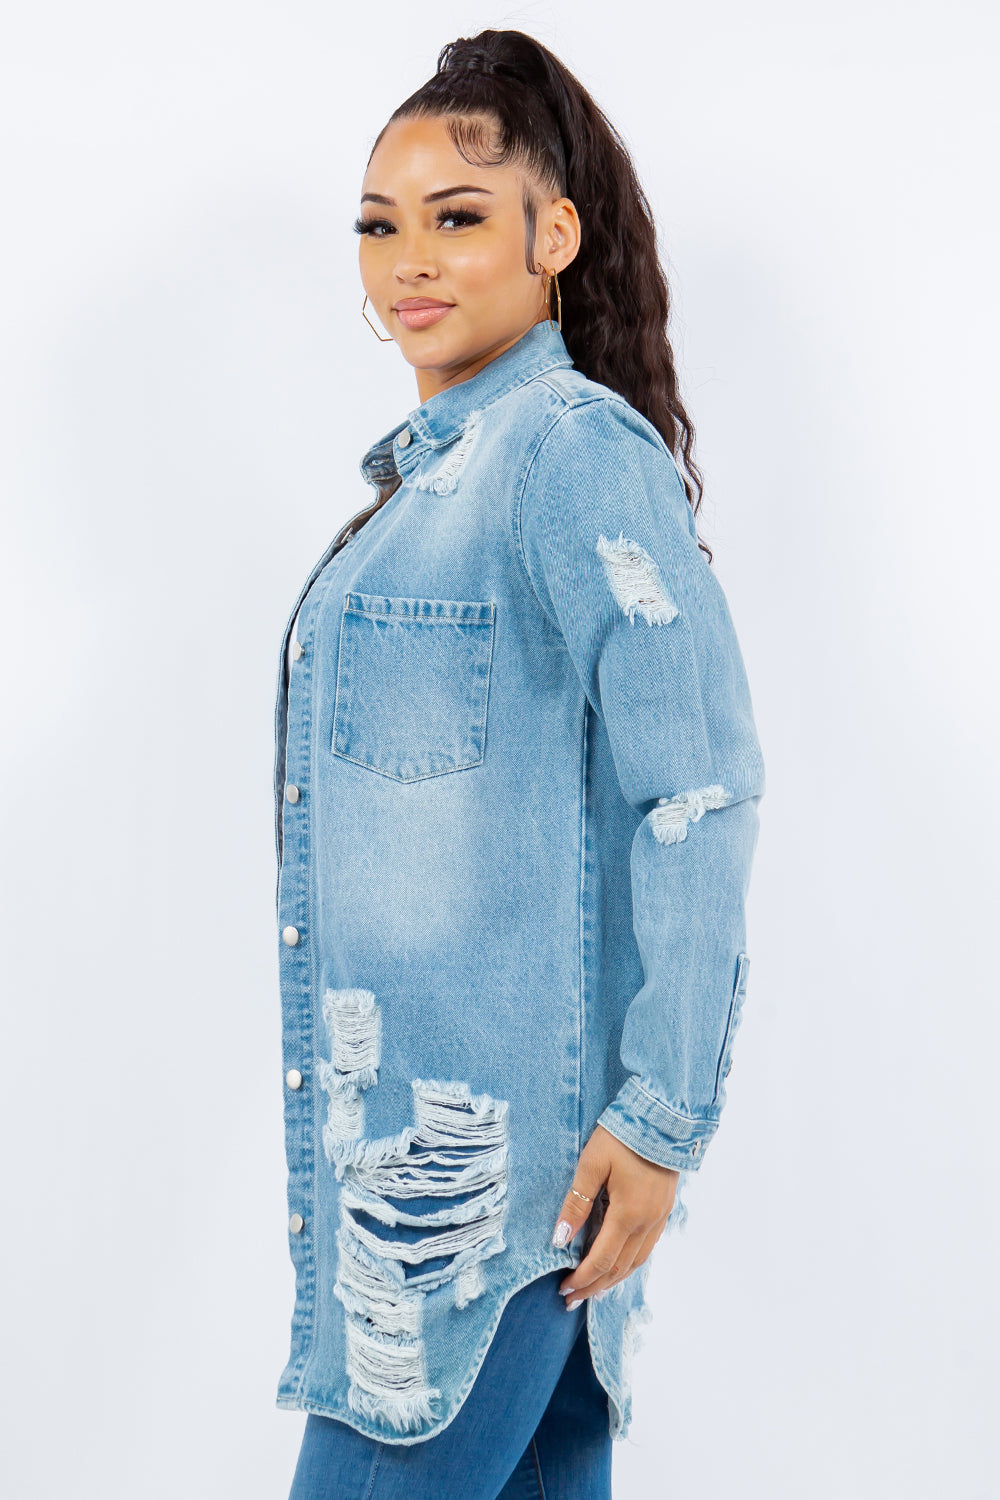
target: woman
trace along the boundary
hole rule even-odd
[[[358,222],[365,319],[415,367],[420,405],[365,453],[360,469],[378,498],[347,525],[313,569],[286,627],[276,713],[276,821],[290,1245],[297,1278],[291,1349],[276,1404],[308,1413],[292,1500],[542,1496],[595,1500],[610,1494],[611,1445],[630,1425],[629,1369],[652,1247],[683,1214],[676,1190],[716,1131],[747,979],[744,904],[765,781],[746,679],[726,602],[695,532],[692,492],[673,455],[697,478],[665,328],[669,304],[650,214],[624,147],[589,95],[551,53],[521,32],[486,32],[443,49],[435,76],[393,114],[370,154]]]

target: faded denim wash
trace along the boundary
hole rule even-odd
[[[452,1421],[430,1441],[406,1445],[372,1440],[341,1421],[311,1413],[307,1418],[288,1500],[500,1500],[611,1500],[613,1443],[609,1433],[608,1397],[593,1371],[586,1332],[584,1304],[568,1314],[557,1288],[566,1273],[559,1270],[529,1283],[508,1300],[471,1391]]]
[[[347,525],[312,569],[285,627],[276,700],[275,826],[290,1250],[297,1278],[289,1354],[276,1405],[334,1417],[383,1442],[416,1443],[446,1428],[470,1390],[508,1298],[538,1276],[578,1264],[600,1226],[606,1194],[570,1246],[555,1249],[550,1238],[582,1148],[598,1122],[643,1157],[682,1172],[668,1231],[684,1221],[683,1187],[717,1130],[748,980],[745,907],[765,778],[745,671],[725,596],[703,553],[676,465],[660,434],[623,398],[574,369],[560,330],[542,321],[473,377],[431,396],[364,454],[361,474],[386,500],[362,526]],[[647,1262],[598,1300],[586,1299],[593,1367],[608,1394],[611,1436],[624,1438],[631,1418],[630,1365],[646,1306]]]

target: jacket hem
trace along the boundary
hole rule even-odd
[[[610,1434],[613,1441],[620,1442],[626,1439],[630,1431],[632,1415],[631,1370],[633,1353],[641,1344],[639,1325],[650,1321],[652,1314],[645,1300],[645,1291],[650,1263],[648,1259],[639,1270],[639,1296],[626,1315],[618,1340],[619,1358],[619,1380],[615,1379],[608,1366],[605,1343],[600,1331],[601,1309],[593,1298],[588,1299],[587,1318],[587,1331],[594,1373],[608,1396]],[[611,1294],[615,1295],[627,1287],[631,1277],[627,1277]]]
[[[400,1446],[408,1446],[432,1438],[445,1429],[460,1411],[479,1373],[506,1305],[517,1292],[541,1277],[557,1270],[573,1270],[583,1258],[563,1250],[533,1263],[522,1275],[501,1290],[498,1296],[493,1319],[471,1361],[467,1375],[447,1415],[422,1432],[406,1433],[384,1430],[367,1422],[345,1404],[326,1404],[303,1394],[279,1393],[275,1400],[275,1408],[310,1413],[341,1421],[372,1441]],[[622,1407],[628,1405],[607,1369],[603,1348],[598,1352],[593,1343],[592,1323],[587,1323],[595,1372],[609,1397],[609,1430],[612,1437],[623,1437],[627,1429],[627,1410],[624,1427]]]

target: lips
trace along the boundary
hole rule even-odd
[[[453,305],[442,301],[428,298],[405,299],[396,305],[394,310],[405,327],[412,329],[419,329],[427,327],[440,321],[450,312]]]

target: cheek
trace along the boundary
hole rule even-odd
[[[470,294],[494,295],[501,291],[509,295],[523,296],[526,289],[526,270],[523,242],[513,245],[495,243],[465,250],[456,245],[450,258],[449,270],[457,290],[463,289]]]
[[[379,257],[372,253],[372,248],[367,240],[363,240],[359,247],[358,261],[360,276],[365,287],[372,293],[376,292],[387,279],[388,268],[385,262],[385,257]]]

